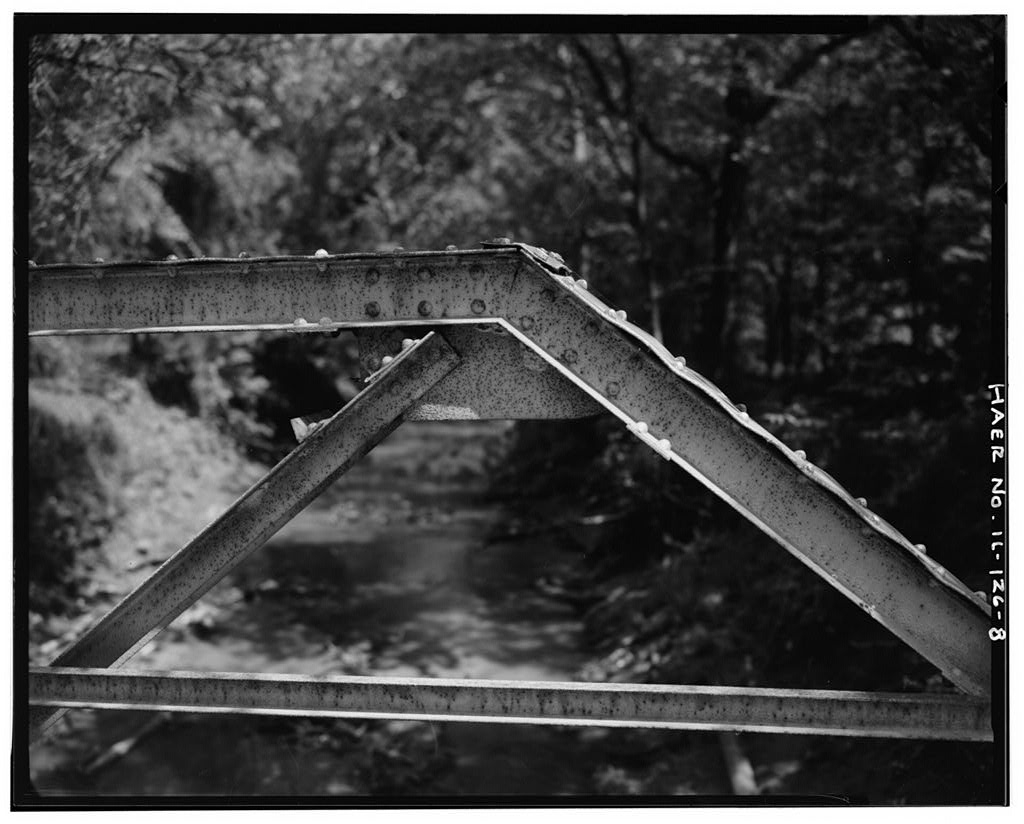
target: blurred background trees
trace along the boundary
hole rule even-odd
[[[784,440],[800,447],[976,589],[985,584],[986,372],[990,348],[992,98],[996,87],[994,53],[1004,35],[1002,18],[879,19],[829,34],[50,35],[33,37],[30,55],[31,256],[36,262],[282,253],[466,246],[499,234],[558,251],[595,288],[723,388]],[[724,509],[678,474],[668,475],[611,426],[598,423],[520,427],[519,470],[572,451],[577,478],[596,478],[581,503],[593,512],[630,511],[636,519],[615,551],[622,565],[591,564],[587,577],[595,606],[612,616],[625,602],[611,583],[622,573],[650,582],[648,604],[623,613],[653,621],[652,638],[685,638],[687,667],[713,639],[718,590],[742,590],[734,560],[716,573],[703,559],[724,547],[761,546],[744,525],[719,527]],[[219,337],[163,336],[132,341],[122,361],[145,374],[154,397],[216,420],[259,458],[281,455],[290,415],[340,403],[355,366],[343,342],[245,334]],[[793,619],[827,639],[830,596],[803,577],[771,568],[751,586],[790,611],[777,612],[778,630]],[[663,648],[617,637],[614,650],[632,650],[621,671],[676,677]],[[703,632],[670,630],[697,603],[708,619]],[[677,569],[681,587],[669,596],[662,589]],[[554,473],[534,493],[554,495]],[[298,365],[310,374],[295,385]]]

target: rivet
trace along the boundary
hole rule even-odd
[[[559,262],[563,264],[564,264],[564,259],[559,253],[555,252],[550,252],[550,255],[554,258]]]
[[[486,309],[486,305],[484,301],[480,299],[476,299],[472,301],[471,306],[472,311],[476,314],[482,314]]]
[[[404,247],[400,246],[396,246],[392,248],[394,252],[402,252],[404,251]]]
[[[394,356],[384,356],[381,360],[381,364],[385,366],[389,364],[394,360]]]
[[[588,290],[588,284],[585,279],[581,279],[576,281],[576,285],[580,288],[584,290]]]
[[[177,256],[173,254],[170,254],[166,256],[165,260],[170,261],[174,261],[179,260]]]
[[[915,548],[920,552],[923,554],[927,554],[927,552],[926,545],[922,544],[918,543],[920,544],[915,544]]]
[[[805,450],[796,450],[794,454],[798,459],[802,460],[806,460],[807,456]]]
[[[419,303],[418,308],[418,313],[422,316],[427,317],[431,315],[433,311],[432,304],[428,301],[424,300]]]
[[[370,302],[365,305],[365,312],[369,317],[374,318],[380,315],[380,308],[378,302]]]
[[[365,275],[365,282],[369,285],[373,285],[377,283],[380,277],[379,272],[376,268],[370,268]]]
[[[101,264],[105,262],[103,257],[96,257],[93,262],[96,263]]]
[[[745,404],[739,403],[737,404],[736,405],[736,409],[741,413],[746,413],[747,409]]]
[[[30,259],[28,262],[28,267],[33,268],[37,266],[37,265],[35,261]]]
[[[512,243],[511,239],[507,237],[497,237],[491,240],[493,241],[491,242],[500,244],[511,245]]]
[[[321,248],[315,251],[314,257],[319,258],[323,258],[328,257],[329,253],[325,249]]]
[[[867,506],[867,502],[865,498],[861,497],[857,497],[856,501],[860,506],[865,507]]]
[[[627,314],[625,310],[618,310],[614,312],[614,316],[617,320],[621,321],[625,321],[627,318]]]
[[[562,357],[563,361],[569,364],[575,363],[578,358],[578,354],[576,350],[571,348],[567,348],[563,353]]]
[[[686,361],[685,357],[681,356],[677,356],[675,359],[676,364],[681,367],[686,367]]]
[[[250,270],[250,265],[247,261],[242,268],[242,273],[247,274]],[[239,253],[238,258],[243,260],[248,258],[249,256],[248,252],[244,251]]]
[[[610,382],[606,387],[605,394],[610,398],[615,398],[619,395],[620,391],[620,385],[614,382]]]
[[[454,251],[458,249],[459,248],[455,245],[447,245],[446,247],[446,251]]]
[[[324,326],[331,325],[331,319],[325,316],[319,319],[319,325]]]
[[[303,326],[308,325],[308,321],[304,318],[299,317],[293,323],[297,326]]]
[[[401,345],[402,349],[404,350],[408,349],[413,346],[414,342],[412,339],[407,338],[402,340]]]
[[[658,441],[658,443],[660,448],[665,451],[669,451],[671,448],[671,444],[669,439],[662,439]]]
[[[250,257],[248,252],[243,250],[238,254],[238,258],[242,259]]]
[[[432,278],[433,274],[429,267],[421,267],[417,272],[418,279],[422,282],[427,282]]]
[[[978,596],[981,600],[986,601],[987,601],[987,593],[983,591],[975,591],[975,593],[974,594]]]
[[[641,421],[636,423],[635,427],[637,431],[643,434],[648,433],[648,426],[645,422]]]
[[[520,325],[524,330],[528,330],[534,327],[534,319],[530,316],[523,316],[520,320]]]

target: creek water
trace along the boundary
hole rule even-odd
[[[548,533],[522,540],[498,539],[505,514],[502,502],[485,496],[488,462],[500,461],[508,440],[508,423],[406,423],[137,655],[130,665],[144,668],[311,674],[365,674],[571,681],[586,660],[579,619],[572,609],[544,594],[535,583],[573,563],[572,552]],[[51,737],[32,748],[30,760],[33,784],[40,793],[52,795],[490,795],[728,793],[728,783],[712,736],[662,731],[448,722],[321,720],[248,716],[91,711],[69,711]],[[673,752],[672,765],[654,763]]]

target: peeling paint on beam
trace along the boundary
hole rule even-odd
[[[336,717],[400,718],[425,720],[636,727],[971,741],[992,741],[989,702],[958,695],[921,695],[723,687],[364,677],[313,677],[225,673],[161,672],[34,667],[29,674],[30,703],[39,706]]]

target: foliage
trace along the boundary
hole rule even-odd
[[[990,347],[992,110],[997,49],[1005,36],[1002,18],[877,18],[828,34],[703,34],[55,35],[32,40],[30,94],[31,254],[39,263],[98,256],[123,258],[388,248],[439,248],[504,234],[559,251],[591,285],[750,408],[777,435],[808,453],[972,585],[982,584],[984,442],[983,397]],[[754,538],[708,528],[726,516],[705,495],[650,463],[612,424],[575,423],[549,443],[531,426],[521,427],[521,471],[541,496],[582,487],[587,511],[621,514],[617,533],[588,557],[606,602],[624,580],[652,582],[646,597],[657,642],[699,625],[722,647],[741,645],[736,627],[716,628],[721,615],[702,602],[718,584],[681,584],[680,595],[665,590],[670,570],[698,568]],[[273,456],[291,415],[337,404],[352,352],[320,339],[230,336],[202,341],[184,336],[135,340],[125,367],[144,371],[156,397],[217,419],[260,455]],[[810,629],[823,616],[826,602],[794,595],[798,572],[772,568],[759,603],[784,601],[789,627]],[[632,615],[621,595],[602,611]],[[636,653],[639,638],[617,647]]]
[[[29,595],[30,605],[34,610],[45,612],[61,611],[75,591],[74,579],[69,574],[83,554],[96,547],[108,533],[117,512],[114,490],[119,442],[108,418],[83,409],[71,395],[34,387],[29,392],[29,449],[33,458],[28,474],[28,539],[31,550],[28,561]]]

